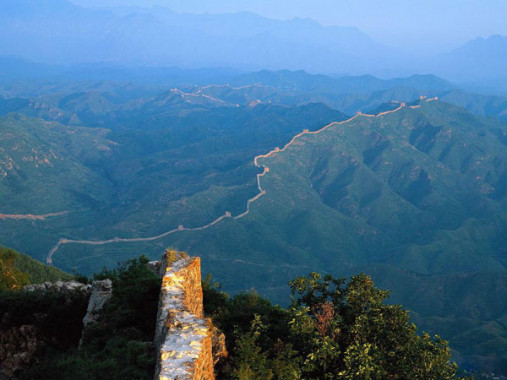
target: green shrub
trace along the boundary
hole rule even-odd
[[[458,378],[456,364],[450,361],[451,357],[447,342],[437,336],[431,337],[427,334],[419,335],[407,312],[401,306],[384,304],[389,292],[377,289],[369,276],[363,274],[352,277],[348,283],[343,279],[312,273],[308,276],[300,277],[290,282],[292,293],[292,304],[287,310],[273,305],[255,293],[243,293],[231,298],[219,295],[219,287],[206,278],[204,287],[205,305],[211,298],[213,307],[207,311],[226,334],[230,358],[218,368],[219,378],[247,380],[252,379],[401,379],[439,380]]]
[[[40,354],[39,362],[22,374],[25,379],[152,379],[155,366],[155,355],[152,345],[160,290],[161,280],[147,268],[148,259],[142,256],[137,259],[130,260],[119,265],[116,269],[110,270],[104,269],[93,277],[97,280],[108,278],[113,281],[113,295],[102,311],[99,322],[88,327],[85,332],[82,344],[79,350],[65,351],[51,348]],[[81,329],[81,320],[75,324]]]
[[[52,347],[60,349],[67,349],[77,344],[81,335],[82,325],[82,320],[86,312],[88,301],[88,296],[84,293],[76,293],[69,295],[51,292],[43,293],[38,292],[0,291],[0,309],[2,312],[2,329],[7,329],[13,326],[30,325],[36,325],[38,329],[43,335],[45,339]]]

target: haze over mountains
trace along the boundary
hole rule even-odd
[[[314,270],[347,276],[363,271],[371,274],[380,286],[393,290],[392,299],[409,307],[419,326],[450,340],[456,357],[465,368],[507,374],[507,70],[507,38],[497,35],[473,39],[459,48],[434,56],[414,55],[380,43],[355,27],[323,26],[309,19],[275,20],[247,12],[217,14],[177,13],[162,6],[90,8],[65,0],[3,0],[0,9],[0,243],[60,267],[88,274],[142,253],[157,259],[167,245],[202,257],[204,268],[233,293],[252,288],[278,302],[288,302],[286,281]]]
[[[73,64],[95,62],[126,66],[177,66],[190,68],[213,67],[230,67],[243,70],[275,69],[306,70],[311,72],[341,75],[375,74],[388,77],[432,73],[455,81],[502,87],[507,83],[507,74],[504,63],[507,55],[507,38],[498,36],[473,40],[458,49],[435,57],[415,56],[379,43],[354,27],[323,26],[309,19],[273,20],[247,12],[227,14],[179,14],[160,6],[148,8],[133,7],[83,8],[64,0],[7,0],[2,2],[0,41],[0,55],[19,57],[46,63]]]
[[[507,305],[498,301],[505,299],[506,124],[493,117],[505,118],[507,102],[504,97],[469,94],[434,75],[382,80],[370,76],[335,78],[290,71],[262,71],[227,78],[230,83],[177,88],[98,81],[40,86],[19,82],[0,86],[0,242],[44,260],[61,237],[86,243],[62,243],[50,258],[56,266],[90,273],[142,252],[157,258],[161,249],[170,245],[202,256],[205,270],[213,272],[229,292],[251,287],[281,302],[287,299],[285,281],[312,270],[329,271],[342,275],[363,271],[371,273],[379,284],[393,290],[393,301],[402,302],[413,310],[419,325],[451,340],[451,346],[460,352],[457,357],[470,368],[501,369],[507,344],[503,326]],[[423,93],[441,96],[489,119],[439,101],[422,101],[420,109],[410,106],[378,118],[361,117],[317,135],[301,137],[291,149],[258,161],[271,169],[259,181],[266,193],[247,208],[247,201],[260,193],[256,176],[263,170],[254,166],[253,157],[285,145],[294,135],[304,130],[315,131],[334,121],[343,121],[358,111],[375,114],[400,108],[399,99],[417,107]],[[457,309],[470,316],[463,318],[453,316]],[[484,300],[483,288],[496,301]],[[480,298],[482,311],[476,309]],[[245,215],[236,220],[227,217]]]

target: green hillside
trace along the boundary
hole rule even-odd
[[[405,304],[415,312],[422,328],[448,337],[463,363],[473,368],[484,366],[504,371],[507,354],[507,336],[505,328],[507,313],[506,263],[507,223],[505,180],[507,168],[507,149],[498,136],[498,130],[505,131],[505,125],[473,116],[464,110],[441,102],[423,102],[419,109],[404,108],[400,111],[376,118],[361,116],[346,124],[336,124],[319,134],[305,134],[285,150],[257,160],[269,168],[269,173],[261,179],[266,194],[251,207],[250,214],[239,220],[227,220],[205,231],[180,233],[167,240],[169,244],[203,256],[206,270],[212,271],[228,289],[254,288],[273,299],[284,300],[283,284],[295,275],[315,269],[345,276],[361,271],[372,273],[376,282],[393,290],[393,300]]]
[[[393,289],[392,300],[410,307],[422,328],[449,338],[458,358],[472,368],[500,368],[507,347],[505,330],[507,205],[507,128],[501,121],[474,116],[463,109],[436,101],[411,103],[399,111],[379,117],[359,116],[347,123],[335,123],[319,134],[304,134],[285,150],[257,160],[271,170],[259,180],[266,193],[251,204],[250,212],[240,219],[228,218],[244,214],[247,200],[258,194],[256,175],[264,171],[252,163],[254,157],[286,144],[301,130],[313,131],[347,118],[339,109],[377,113],[393,110],[400,105],[392,99],[417,100],[422,90],[411,87],[416,85],[463,101],[458,92],[448,91],[448,85],[432,78],[419,77],[387,83],[368,77],[343,80],[336,91],[320,77],[314,86],[303,73],[295,86],[291,72],[282,74],[282,84],[272,83],[242,87],[220,86],[161,91],[157,95],[136,86],[105,84],[101,87],[72,87],[33,99],[0,99],[0,242],[43,261],[60,238],[90,242],[61,244],[52,258],[56,266],[89,274],[143,253],[155,258],[164,247],[172,246],[202,257],[205,270],[213,273],[229,292],[253,288],[279,302],[288,303],[286,281],[314,270],[344,276],[370,272],[381,287]],[[464,106],[486,115],[502,113],[502,104],[467,94]],[[372,85],[363,93],[346,93],[365,81]],[[201,230],[221,216],[224,220]]]
[[[0,154],[0,242],[42,260],[43,254],[34,254],[35,248],[53,244],[54,237],[57,232],[86,225],[109,204],[112,196],[111,188],[101,172],[100,162],[107,158],[114,143],[106,138],[107,130],[78,127],[70,127],[57,123],[17,114],[11,114],[0,118],[0,142],[2,147]]]
[[[84,239],[107,239],[117,236],[126,237],[153,236],[177,227],[181,224],[200,227],[228,210],[236,214],[243,212],[245,200],[256,194],[255,177],[257,170],[251,166],[251,158],[277,145],[285,143],[302,128],[316,129],[332,121],[345,119],[345,115],[321,104],[292,107],[259,104],[255,106],[211,108],[207,109],[187,103],[173,105],[159,103],[167,97],[158,97],[144,106],[144,113],[119,114],[126,119],[129,114],[132,127],[109,130],[96,127],[82,127],[11,113],[0,119],[0,138],[3,148],[0,152],[0,186],[1,214],[9,217],[0,217],[0,241],[43,261],[60,237]],[[106,264],[115,265],[119,258],[107,256],[93,266],[79,269],[91,273]],[[123,258],[139,253],[135,247],[122,248]],[[175,110],[189,106],[193,111],[181,115]],[[160,251],[161,246],[157,243],[149,253]],[[84,256],[90,256],[90,247],[85,247]],[[68,270],[79,264],[69,262]],[[82,246],[72,253],[80,255]],[[22,217],[27,215],[40,215],[44,217]]]
[[[5,269],[6,265],[10,265],[16,269],[19,277],[18,282],[33,284],[39,284],[45,282],[67,281],[74,279],[74,276],[64,272],[54,267],[46,265],[24,254],[19,253],[12,249],[0,246],[0,268]],[[0,276],[5,275],[2,272]]]

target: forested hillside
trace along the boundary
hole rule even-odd
[[[24,285],[31,284],[40,284],[44,282],[52,282],[70,280],[75,277],[54,267],[48,266],[24,254],[19,253],[11,249],[0,246],[0,290],[20,290]]]
[[[205,270],[213,273],[227,291],[235,292],[252,288],[278,302],[288,302],[286,281],[314,270],[346,277],[364,271],[383,287],[392,289],[392,300],[408,306],[420,327],[450,340],[457,359],[471,368],[501,369],[505,357],[506,273],[506,124],[495,117],[504,114],[503,98],[469,94],[434,76],[421,76],[385,81],[371,77],[333,78],[297,72],[280,71],[237,76],[228,84],[163,88],[112,82],[88,82],[39,86],[19,84],[2,90],[5,97],[0,102],[0,198],[0,242],[64,269],[89,274],[143,253],[155,258],[166,245],[201,255]],[[433,98],[419,98],[425,92],[466,106],[476,114]]]

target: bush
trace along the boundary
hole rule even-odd
[[[31,325],[35,325],[42,334],[45,341],[53,347],[61,350],[77,345],[82,332],[82,320],[86,312],[88,301],[88,295],[84,293],[65,294],[49,292],[45,293],[17,291],[4,291],[0,293],[0,309],[2,312],[2,329],[7,329],[13,326]]]
[[[152,345],[158,307],[161,280],[147,268],[148,259],[142,255],[140,258],[131,260],[121,264],[114,270],[104,270],[93,277],[97,280],[108,278],[113,281],[113,295],[102,311],[99,322],[91,325],[86,329],[81,347],[67,352],[56,349],[49,349],[41,354],[39,363],[23,373],[23,379],[152,379],[155,366],[155,355]],[[81,319],[76,325],[81,329]]]
[[[257,379],[417,379],[425,380],[457,379],[457,365],[449,361],[451,357],[447,342],[437,336],[431,337],[427,334],[419,335],[407,312],[400,305],[388,305],[384,303],[390,293],[375,288],[370,277],[363,274],[352,277],[348,283],[343,279],[312,273],[289,282],[292,292],[292,305],[287,309],[274,306],[254,293],[243,293],[232,298],[220,297],[218,286],[211,286],[209,278],[204,288],[205,304],[211,299],[213,308],[207,310],[226,334],[230,359],[218,369],[219,378],[244,380]]]

